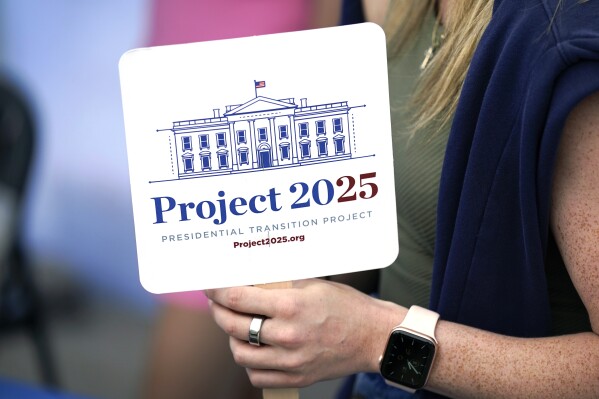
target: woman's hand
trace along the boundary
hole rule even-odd
[[[230,346],[236,362],[247,369],[250,379],[256,387],[300,387],[309,385],[319,380],[330,379],[360,371],[376,371],[378,367],[378,357],[382,352],[391,329],[402,321],[406,310],[397,305],[375,299],[345,285],[322,280],[314,279],[294,282],[293,288],[268,290],[255,287],[241,287],[207,290],[206,294],[213,302],[211,308],[216,322],[230,337]],[[261,347],[253,346],[248,343],[249,325],[254,315],[266,315],[260,334]]]

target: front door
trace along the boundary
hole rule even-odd
[[[259,167],[262,168],[267,168],[272,166],[272,163],[270,151],[268,149],[264,149],[259,151]]]

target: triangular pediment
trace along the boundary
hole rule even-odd
[[[295,104],[283,101],[271,99],[266,97],[259,96],[249,101],[234,108],[224,114],[224,116],[228,116],[261,112],[268,111],[288,109],[298,108]]]

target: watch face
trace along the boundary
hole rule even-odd
[[[405,331],[393,331],[390,338],[380,364],[381,372],[384,378],[395,383],[414,389],[422,388],[426,382],[435,352],[435,346],[433,342],[429,340],[410,333]]]

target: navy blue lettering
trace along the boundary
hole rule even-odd
[[[281,207],[277,207],[276,200],[276,196],[279,195],[280,195],[280,193],[276,193],[275,188],[271,188],[269,191],[268,198],[269,196],[271,210],[275,211],[279,211],[283,208]]]
[[[195,207],[195,204],[192,202],[188,203],[182,203],[178,204],[180,208],[180,213],[181,217],[180,221],[186,221],[190,220],[187,214],[187,208],[192,209]]]
[[[249,202],[249,206],[250,210],[254,213],[262,213],[267,209],[265,208],[259,211],[256,207],[256,199],[259,199],[261,203],[262,202],[266,202],[266,197],[262,195],[255,195],[255,196],[251,198]]]
[[[163,213],[170,211],[174,209],[176,204],[175,200],[171,197],[153,197],[156,215],[156,222],[152,223],[155,224],[166,223],[163,218]],[[166,199],[168,203],[168,208],[164,211],[162,201],[164,199]]]
[[[239,212],[238,207],[247,205],[247,201],[244,198],[240,197],[235,197],[231,202],[229,206],[230,211],[233,215],[240,216],[248,212],[245,209],[243,212]],[[236,203],[239,202],[239,204]]]
[[[200,218],[205,219],[209,219],[213,217],[215,215],[216,211],[215,205],[212,202],[208,201],[203,201],[199,203],[198,204],[196,208],[196,213]],[[203,209],[203,204],[207,204],[209,210],[208,215],[205,215]]]
[[[220,220],[218,219],[214,219],[214,224],[219,225],[223,224],[226,222],[227,218],[226,211],[227,207],[224,199],[220,199],[216,201],[219,203],[220,215]],[[218,194],[219,197],[224,197],[225,193],[224,191],[219,191]]]
[[[197,202],[183,202],[177,203],[174,198],[167,196],[150,198],[154,201],[156,219],[154,224],[168,223],[165,219],[165,213],[173,210],[178,206],[179,221],[188,221],[192,219],[192,214],[189,210],[195,210],[196,215],[201,219],[207,220],[212,218],[212,222],[217,225],[223,225],[228,219],[228,212],[235,216],[240,216],[248,213],[248,208],[251,213],[260,214],[268,210],[276,212],[282,209],[277,202],[279,194],[275,188],[269,188],[267,195],[257,194],[252,197],[248,200],[243,197],[236,197],[229,201],[225,198],[226,194],[223,190],[217,192],[218,199],[215,201],[206,200]]]

